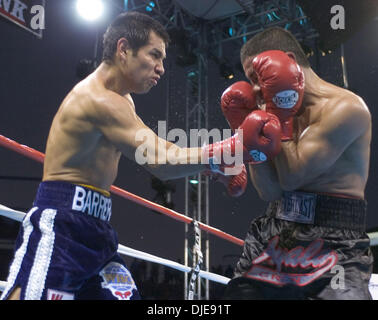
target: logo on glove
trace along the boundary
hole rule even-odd
[[[252,150],[251,152],[250,150],[250,155],[251,155],[255,162],[265,162],[267,160],[267,156],[263,153],[257,150]]]
[[[297,103],[299,99],[299,93],[293,90],[286,90],[278,93],[277,93],[273,99],[273,101],[277,107],[284,109],[290,109],[294,107]]]

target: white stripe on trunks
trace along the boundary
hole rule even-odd
[[[30,236],[34,228],[30,220],[32,215],[38,208],[34,206],[28,213],[25,217],[22,223],[23,231],[23,241],[21,245],[16,252],[14,259],[10,267],[9,275],[7,281],[7,285],[0,299],[1,300],[5,299],[8,295],[10,290],[12,289],[14,285],[21,267],[27,248]]]
[[[39,241],[32,268],[30,273],[28,282],[25,293],[25,300],[40,300],[42,297],[43,291],[45,287],[45,283],[51,260],[55,239],[55,233],[53,229],[56,215],[57,211],[53,209],[45,209],[41,215],[39,226],[40,230],[42,234],[40,241]]]

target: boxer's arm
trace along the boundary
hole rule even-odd
[[[136,114],[134,105],[131,97],[126,98],[111,93],[97,101],[93,118],[94,122],[105,137],[124,155],[131,160],[135,161],[143,166],[150,172],[161,180],[165,180],[178,178],[198,173],[206,169],[206,165],[200,165],[201,154],[201,150],[196,148],[181,148],[174,144],[159,137],[148,127],[143,122]]]
[[[371,124],[371,116],[366,106],[361,99],[348,99],[334,105],[325,106],[322,112],[321,120],[309,126],[308,128],[297,141],[289,141],[282,143],[282,151],[274,160],[275,165],[280,183],[283,189],[289,191],[298,189],[304,185],[310,184],[312,180],[324,173],[336,162],[349,145],[353,143],[357,138],[364,134]]]

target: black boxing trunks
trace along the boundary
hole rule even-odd
[[[64,182],[42,182],[39,187],[33,207],[24,218],[16,243],[14,259],[11,265],[6,288],[0,299],[6,299],[15,288],[21,287],[21,300],[127,300],[140,298],[135,282],[120,256],[117,254],[118,244],[117,234],[109,223],[111,215],[111,200],[108,194],[97,189],[86,186],[75,185]]]
[[[370,241],[365,231],[366,210],[367,204],[365,200],[352,199],[318,194],[299,192],[285,192],[282,199],[270,203],[265,215],[252,221],[246,237],[242,255],[236,266],[234,277],[229,283],[225,292],[224,299],[321,299],[334,300],[339,299],[370,300],[371,296],[368,287],[372,271],[373,259],[370,249]]]

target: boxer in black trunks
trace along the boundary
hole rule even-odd
[[[352,92],[324,81],[315,74],[299,44],[290,32],[280,28],[270,28],[256,35],[241,48],[241,59],[246,76],[250,81],[250,86],[244,93],[245,98],[253,91],[253,99],[238,99],[244,102],[233,107],[234,114],[228,108],[222,108],[230,124],[235,113],[246,114],[258,107],[279,117],[282,127],[282,138],[281,151],[273,160],[249,166],[250,176],[254,186],[262,199],[270,202],[266,214],[252,221],[246,237],[242,255],[235,269],[235,276],[227,286],[225,299],[371,299],[368,287],[373,261],[369,246],[369,239],[365,231],[366,205],[364,191],[368,177],[371,136],[371,115],[363,100]]]

